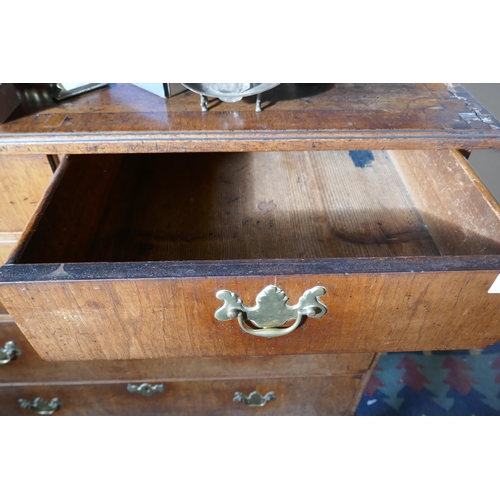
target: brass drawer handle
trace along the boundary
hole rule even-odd
[[[14,341],[7,341],[2,349],[0,347],[0,365],[6,364],[10,362],[18,356],[22,355],[22,350],[18,349]]]
[[[40,415],[51,415],[65,406],[60,402],[58,398],[53,398],[50,402],[46,402],[43,398],[37,397],[31,402],[27,400],[22,398],[18,400],[22,408],[29,409]]]
[[[276,395],[275,392],[269,392],[263,397],[258,391],[252,391],[247,398],[242,392],[235,392],[233,399],[233,401],[237,402],[241,402],[250,407],[264,407],[267,403],[276,399]]]
[[[138,386],[134,384],[128,384],[127,387],[128,392],[133,393],[138,393],[145,396],[149,397],[156,393],[164,392],[165,388],[163,383],[160,384],[152,385],[148,383],[144,383]]]
[[[256,307],[247,307],[237,294],[228,290],[219,290],[216,294],[217,299],[224,300],[224,305],[215,312],[215,318],[221,321],[225,321],[237,318],[240,326],[246,333],[262,337],[271,338],[285,335],[294,331],[300,324],[304,316],[312,318],[320,318],[326,314],[327,308],[318,298],[326,293],[326,288],[319,286],[309,289],[301,296],[297,304],[291,307],[287,303],[289,299],[283,290],[276,286],[268,285],[256,296]],[[282,327],[287,321],[295,320],[291,326],[284,328]],[[250,322],[259,328],[246,326],[245,321]]]

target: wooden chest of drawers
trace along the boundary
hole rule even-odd
[[[0,127],[0,152],[29,153],[69,154],[58,168],[16,248],[0,272],[0,294],[7,309],[43,361],[37,360],[42,373],[52,373],[50,365],[62,364],[70,375],[46,378],[42,398],[65,396],[72,410],[62,408],[58,414],[241,414],[251,409],[232,401],[235,392],[276,392],[276,399],[255,411],[265,414],[350,414],[376,352],[392,351],[479,348],[500,340],[500,295],[487,293],[500,270],[500,209],[458,149],[500,146],[500,124],[459,87],[354,85],[324,87],[282,86],[270,92],[286,98],[256,115],[250,103],[238,103],[200,113],[195,97],[184,93],[166,103],[123,84],[75,99],[72,109],[57,108]],[[267,339],[255,322],[245,322],[250,333],[243,331],[235,318],[224,322],[214,316],[223,303],[217,295],[222,289],[234,293],[249,307],[267,285],[285,291],[291,306],[307,291],[321,286],[326,315],[298,318],[295,332]],[[32,381],[19,372],[21,383],[9,378],[1,388],[7,412],[22,411],[16,399],[36,398]],[[126,392],[127,383],[164,383],[164,390],[150,398]],[[462,115],[473,110],[480,119],[468,122]],[[214,371],[198,378],[195,373],[208,367]],[[55,132],[44,134],[46,123],[54,124]],[[168,370],[185,370],[179,379]],[[104,375],[116,365],[116,377]],[[134,407],[137,396],[148,403]],[[98,376],[85,375],[93,365]],[[219,370],[229,370],[222,379]]]
[[[54,415],[277,415],[282,414],[311,415],[344,415],[353,414],[375,357],[370,354],[310,355],[295,356],[204,358],[183,358],[123,361],[110,361],[48,362],[42,361],[12,321],[1,321],[0,326],[0,346],[12,341],[22,353],[0,368],[0,415],[36,415],[37,408],[22,408],[19,399],[33,403],[38,397],[49,403],[56,397],[62,406],[54,411]],[[261,407],[247,406],[243,401],[234,401],[236,392],[249,396],[255,390],[263,396],[272,391],[276,398]],[[129,391],[130,384],[139,388],[143,383],[155,387],[161,386],[159,392],[149,395]]]

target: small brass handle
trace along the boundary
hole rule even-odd
[[[0,365],[6,364],[10,362],[20,355],[22,355],[22,351],[17,347],[14,341],[7,341],[2,349],[0,347]]]
[[[304,315],[299,314],[297,318],[294,323],[290,326],[286,328],[263,328],[259,329],[251,328],[247,327],[244,323],[243,317],[243,313],[239,312],[237,317],[240,327],[247,333],[257,336],[268,338],[272,338],[285,335],[294,331],[299,325]]]
[[[253,335],[268,338],[273,338],[291,333],[298,327],[304,317],[319,318],[326,314],[327,308],[318,298],[326,293],[325,287],[317,286],[306,291],[300,298],[297,304],[291,307],[287,303],[289,299],[283,290],[274,285],[268,285],[256,296],[256,307],[247,307],[237,294],[228,290],[219,290],[216,294],[217,298],[225,302],[215,313],[215,318],[221,321],[225,321],[237,318],[240,326],[245,332]],[[283,327],[290,320],[295,320],[291,326]],[[247,326],[244,321],[250,322],[258,328]]]
[[[60,402],[58,398],[53,398],[49,403],[42,398],[38,397],[31,402],[27,400],[22,398],[18,400],[22,408],[29,409],[40,415],[51,415],[65,406]]]
[[[276,394],[272,391],[263,396],[257,391],[252,391],[247,398],[242,392],[235,392],[233,399],[233,401],[237,402],[241,402],[250,407],[264,407],[267,403],[276,399]]]
[[[163,383],[160,384],[152,385],[148,383],[142,383],[141,385],[129,384],[128,383],[127,388],[128,392],[133,393],[138,393],[145,396],[149,397],[156,393],[164,392],[165,388]]]

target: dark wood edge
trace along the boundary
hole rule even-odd
[[[13,261],[0,268],[0,283],[56,281],[152,279],[187,278],[233,277],[304,275],[339,274],[363,274],[443,272],[458,271],[493,271],[500,272],[500,255],[488,255],[486,256],[400,257],[392,258],[355,258],[300,260],[245,260],[225,262],[211,261],[104,263],[32,264],[13,264]]]
[[[374,356],[369,368],[364,374],[354,397],[351,403],[348,411],[346,415],[350,416],[354,416],[359,403],[367,385],[372,374],[378,362],[381,355],[380,353],[376,353]]]
[[[4,134],[0,139],[0,154],[107,154],[123,152],[125,147],[131,153],[186,152],[230,152],[266,150],[270,148],[277,151],[314,150],[421,149],[424,141],[426,149],[483,149],[500,148],[500,131],[490,130],[474,131],[461,129],[453,132],[438,132],[432,133],[421,131],[374,130],[352,132],[338,131],[319,133],[315,131],[308,132],[297,131],[282,133],[257,131],[224,133],[208,132],[146,134],[142,133],[114,133],[78,134],[35,136],[18,134],[10,136]]]
[[[18,262],[36,229],[38,224],[57,189],[57,188],[65,173],[69,159],[69,157],[67,156],[56,170],[43,196],[40,200],[23,233],[15,248],[8,257],[6,264],[10,264]]]
[[[54,173],[60,164],[61,163],[58,155],[47,155],[47,159],[51,168],[52,172]]]
[[[104,378],[97,380],[66,380],[62,381],[56,380],[40,381],[36,380],[32,381],[12,382],[0,382],[0,388],[10,387],[71,386],[85,386],[118,385],[133,383],[139,384],[143,382],[156,383],[165,383],[223,381],[267,380],[284,379],[290,380],[297,379],[311,379],[324,378],[341,379],[362,378],[364,381],[364,374],[356,373],[334,373],[330,375],[324,374],[288,374],[284,375],[280,373],[275,374],[267,373],[249,376],[248,374],[240,375],[232,373],[226,376],[221,375],[187,376],[176,377],[170,376],[156,376],[136,378],[129,377],[117,378]],[[114,363],[124,363],[132,360],[116,360],[107,362]],[[100,361],[82,361],[82,363],[92,363]]]

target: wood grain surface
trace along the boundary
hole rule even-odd
[[[52,176],[52,171],[46,156],[42,155],[10,156],[0,156],[0,232],[18,232],[23,231],[49,183]]]
[[[42,358],[49,360],[132,359],[175,357],[231,356],[481,348],[500,339],[500,296],[487,293],[498,273],[498,255],[479,255],[498,252],[498,212],[477,179],[466,174],[462,157],[450,152],[429,152],[415,157],[429,172],[430,189],[413,189],[427,220],[434,209],[439,223],[430,226],[444,253],[474,252],[480,254],[454,259],[444,258],[440,267],[437,248],[397,170],[411,174],[411,158],[396,154],[397,167],[386,152],[373,152],[372,166],[354,167],[357,158],[343,152],[201,155],[196,162],[191,155],[99,156],[86,167],[89,157],[68,157],[57,170],[53,181],[10,265],[2,268],[0,290],[5,305]],[[214,312],[222,303],[214,297],[218,290],[227,289],[239,294],[246,304],[253,305],[257,294],[269,283],[282,287],[294,304],[305,290],[318,285],[326,287],[325,303],[330,311],[323,319],[307,319],[298,331],[285,337],[268,340],[242,333],[235,321],[222,323],[214,319]],[[137,261],[120,279],[112,276],[120,261],[135,261],[158,260],[158,264]],[[168,259],[187,259],[182,273],[168,277]],[[213,271],[196,276],[198,259],[217,259]],[[295,259],[291,271],[273,275],[273,261],[278,268],[286,257]],[[459,245],[454,237],[457,220],[467,233],[469,243]],[[463,202],[456,203],[457,191],[445,188],[450,179],[462,184]],[[306,271],[318,265],[317,259],[324,257],[326,271],[316,274]],[[335,263],[345,256],[353,258],[347,273]],[[247,264],[229,272],[231,260],[244,257]],[[83,275],[71,274],[78,264],[65,264],[90,260],[102,263],[82,263]],[[44,275],[43,266],[18,263],[56,262]],[[468,223],[459,221],[462,203]],[[374,257],[367,272],[360,265]],[[481,244],[474,244],[476,230]],[[405,255],[418,256],[401,262]],[[268,271],[258,273],[262,264]]]
[[[126,83],[112,86],[56,105],[51,99],[26,99],[0,131],[0,158],[0,206],[20,205],[0,212],[0,232],[6,243],[23,228],[42,192],[56,167],[56,175],[6,267],[0,274],[2,300],[42,359],[6,315],[0,323],[0,343],[15,339],[24,355],[0,368],[0,414],[31,414],[19,407],[18,398],[59,397],[65,405],[59,415],[285,415],[337,415],[353,413],[376,359],[371,352],[479,348],[500,340],[500,296],[486,293],[499,272],[494,259],[500,252],[499,206],[460,155],[446,150],[500,147],[500,123],[460,86],[437,84],[284,84],[263,96],[263,113],[254,113],[254,97],[231,105],[211,99],[208,113],[200,112],[198,96],[187,92],[165,101]],[[222,288],[237,292],[248,305],[254,304],[256,294],[269,283],[284,288],[293,305],[307,288],[321,284],[328,292],[322,299],[329,309],[325,318],[305,320],[293,334],[270,340],[243,334],[235,321],[218,322],[213,314],[221,304],[214,294]],[[257,410],[231,401],[235,391],[248,392],[276,390],[277,400]],[[126,382],[165,382],[166,391],[151,398],[127,393]],[[213,263],[212,275],[198,276],[201,262]],[[40,263],[56,264],[46,276]],[[160,152],[201,154],[137,155]],[[122,157],[93,153],[128,153]],[[379,151],[387,148],[425,151]],[[179,275],[170,276],[169,262]],[[67,153],[93,155],[68,157]]]
[[[488,294],[488,290],[498,275],[496,271],[310,275],[286,276],[113,280],[28,282],[1,284],[0,291],[4,305],[41,357],[47,360],[134,359],[176,357],[230,356],[431,350],[482,348],[500,340],[500,294]],[[218,290],[225,289],[235,292],[249,305],[254,305],[256,295],[270,283],[284,289],[293,305],[307,289],[320,285],[327,289],[322,300],[330,311],[320,319],[307,319],[294,333],[274,339],[263,339],[242,332],[236,321],[219,322],[213,315],[223,303],[214,296]]]
[[[129,84],[115,84],[56,104],[52,99],[29,97],[0,128],[0,154],[27,154],[112,153],[222,151],[269,151],[325,149],[462,149],[500,147],[500,123],[460,85],[430,84],[283,84],[263,95],[263,111],[255,114],[255,96],[230,105],[211,98],[208,112],[202,113],[199,106],[199,96],[189,92],[179,94],[166,101]],[[39,92],[42,98],[48,92],[41,88]]]
[[[440,255],[423,221],[386,151],[364,152],[368,159],[353,157],[368,164],[357,168],[349,152],[310,152],[138,155],[71,156],[59,169],[33,224],[28,229],[29,241],[18,261],[23,263],[121,262],[189,260],[278,259],[293,258],[372,257]]]
[[[80,361],[46,362],[39,357],[14,322],[2,320],[0,324],[0,348],[8,341],[14,341],[23,354],[7,364],[0,366],[0,386],[24,386],[69,385],[91,383],[121,382],[125,383],[137,381],[154,382],[241,379],[268,379],[294,377],[324,377],[336,375],[362,375],[370,369],[374,354],[347,354],[313,355],[219,358],[182,358],[112,361]]]
[[[9,256],[16,246],[22,234],[21,232],[2,232],[0,235],[0,265],[3,265],[7,260]]]
[[[146,397],[139,394],[132,394],[127,391],[127,384],[112,384],[0,387],[0,415],[17,415],[30,416],[35,414],[32,410],[21,408],[18,399],[22,398],[32,401],[37,397],[41,397],[48,401],[57,396],[64,406],[52,416],[83,415],[230,415],[241,416],[288,415],[349,415],[361,377],[357,376],[349,376],[299,378],[222,380],[187,382],[165,382],[165,391]],[[235,392],[241,392],[246,395],[255,390],[263,395],[273,390],[276,394],[276,399],[259,408],[251,408],[233,400]]]
[[[456,152],[400,151],[388,152],[401,176],[439,251],[443,255],[500,255],[500,207],[498,203],[460,153]],[[425,166],[425,175],[422,175],[422,166]]]

